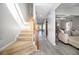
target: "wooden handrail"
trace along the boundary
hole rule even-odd
[[[34,23],[34,39],[37,50],[41,49],[40,48],[39,42],[38,39],[39,41],[38,34],[38,28],[37,24]]]
[[[38,31],[39,29],[37,24],[35,23],[34,18],[35,17],[30,17],[28,21],[27,19],[27,22],[34,22],[32,23],[33,27],[33,42],[35,42],[36,49],[39,50],[40,48],[39,42],[38,39],[39,41],[38,35]]]

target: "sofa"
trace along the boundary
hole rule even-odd
[[[67,44],[69,44],[77,48],[79,48],[79,32],[77,32],[77,31],[72,33],[72,36],[67,36],[69,35],[61,31],[60,32],[58,35],[59,40]]]
[[[70,36],[68,42],[68,43],[77,48],[79,48],[79,36]]]
[[[60,30],[59,34],[58,35],[59,40],[67,44],[68,42],[69,37],[67,33],[66,35],[63,30]]]

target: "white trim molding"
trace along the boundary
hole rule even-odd
[[[19,36],[20,32],[20,29],[16,36],[14,40],[7,44],[1,48],[0,47],[0,51],[2,51],[6,48],[12,44],[16,41],[18,36]]]

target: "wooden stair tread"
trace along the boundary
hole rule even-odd
[[[20,50],[26,48],[33,46],[32,44],[27,44],[29,45],[23,45],[12,48],[7,49],[2,52],[12,52],[10,51],[14,52],[15,50],[15,52]]]
[[[6,48],[2,51],[1,50],[0,54],[11,54],[24,53],[29,54],[35,51],[36,51],[36,49],[33,44],[32,37],[33,39],[33,29],[28,30],[26,29],[23,30],[22,29],[18,37],[17,38],[16,42],[15,42]],[[33,27],[32,24],[31,26]]]
[[[29,33],[34,31],[32,30],[23,30],[20,32],[26,32]]]
[[[34,46],[32,45],[34,44],[25,43],[27,44],[17,45],[16,47],[16,45],[8,47],[8,48],[2,51],[3,54],[9,54],[17,52],[23,50],[21,49],[26,49]],[[21,43],[20,42],[20,44],[21,44]]]
[[[32,38],[32,36],[18,36],[18,38]]]
[[[20,35],[17,37],[25,37],[23,38],[27,37],[25,38],[29,37],[32,37],[34,35]]]
[[[33,32],[34,31],[30,32],[21,32],[21,34],[32,34]]]
[[[17,52],[24,52],[21,50],[25,50],[25,48],[28,52],[28,48],[32,47],[33,46],[30,46],[26,47],[17,48],[16,50],[16,48],[13,50],[7,50],[2,52],[2,54],[13,54]],[[27,53],[27,52],[26,51],[26,53]]]
[[[24,54],[22,55],[27,54],[25,55],[30,54],[36,51],[37,50],[33,47],[29,47],[31,48],[20,50],[22,51],[17,51],[19,52],[15,53],[15,55],[18,54],[18,55],[22,54]]]
[[[32,39],[32,37],[19,37],[16,39]]]
[[[33,33],[20,33],[22,34],[18,34],[21,35],[33,35]]]
[[[36,49],[33,49],[29,51],[26,53],[28,55],[36,51]]]
[[[18,41],[33,41],[30,39],[18,39]]]
[[[26,41],[28,42],[24,41],[18,41],[14,43],[9,46],[4,50],[6,50],[14,48],[18,48],[16,47],[21,46],[28,44],[32,44],[32,41]]]

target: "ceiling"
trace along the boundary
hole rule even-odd
[[[52,4],[36,4],[36,14],[40,16],[44,16],[42,17],[46,16],[51,9],[52,8]]]
[[[52,11],[50,10],[55,10],[56,8],[59,4],[60,3],[36,3],[35,5],[35,9],[36,15],[39,19],[38,18],[37,22],[39,22],[39,24],[43,22],[42,21],[44,19],[48,16],[47,15]],[[40,18],[41,19],[42,19],[41,21]]]
[[[65,17],[73,15],[77,16],[76,15],[78,16],[79,14],[79,3],[62,3],[56,10],[56,15],[60,17]]]

